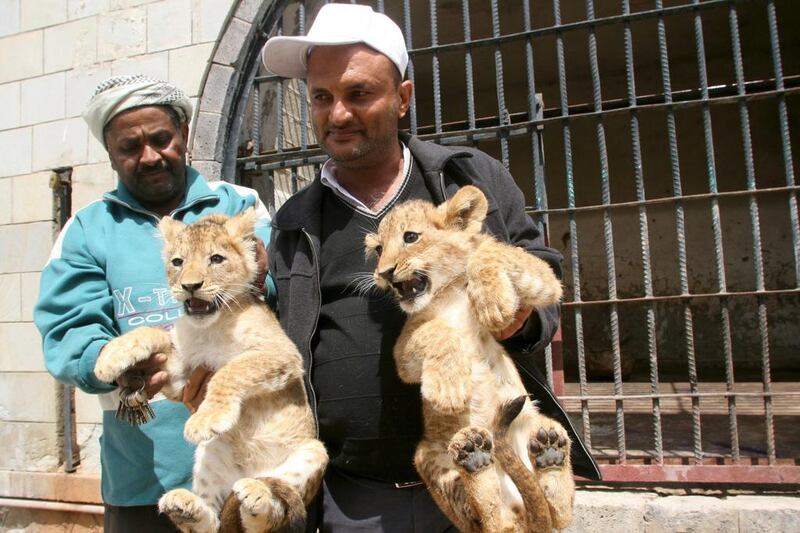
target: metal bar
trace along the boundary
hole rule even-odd
[[[499,124],[504,125],[510,124],[510,120],[505,101],[505,93],[502,54],[498,43],[494,51],[495,74]],[[498,0],[491,0],[492,33],[494,37],[500,36],[500,25],[498,5]],[[501,160],[504,166],[509,169],[509,158],[508,141],[506,136],[500,134]]]
[[[633,48],[630,21],[625,21],[624,26],[625,58],[628,102],[630,107],[630,124],[634,175],[636,186],[637,201],[646,202],[638,116],[636,105],[636,93]],[[643,284],[646,297],[653,297],[653,292],[651,258],[649,240],[649,231],[646,206],[642,203],[639,207],[639,232],[642,255]],[[659,383],[657,341],[655,321],[655,310],[652,303],[648,303],[645,308],[647,327],[647,342],[649,358],[651,390],[657,394]],[[658,464],[663,463],[663,442],[660,403],[658,397],[653,397],[652,402],[654,445]],[[623,0],[622,5],[623,14],[630,14],[629,0]]]
[[[467,43],[465,47],[465,67],[466,83],[467,123],[469,129],[475,129],[476,125],[475,114],[474,77],[473,70],[472,53],[468,43],[471,43],[471,24],[470,17],[469,0],[462,0],[462,14],[464,37],[464,42]]]
[[[562,307],[582,307],[590,305],[605,305],[625,303],[628,304],[654,302],[679,301],[688,301],[697,299],[714,298],[749,297],[772,297],[786,295],[800,295],[800,288],[786,289],[755,291],[727,292],[728,293],[702,293],[671,295],[661,295],[646,297],[640,297],[622,298],[614,300],[581,300],[583,301],[562,302]]]
[[[767,14],[772,57],[777,90],[783,88],[783,75],[776,12],[773,0],[767,0]],[[794,185],[794,175],[786,105],[784,96],[777,97],[782,148],[787,185]],[[758,311],[762,350],[762,375],[764,390],[768,392],[771,388],[771,374],[769,350],[768,323],[766,303],[763,299],[759,299]],[[795,256],[795,276],[796,284],[800,284],[800,230],[798,230],[798,221],[796,196],[792,195],[789,200],[790,217]],[[765,418],[768,455],[770,464],[774,464],[776,456],[773,407],[770,399],[765,397]],[[764,289],[763,262],[761,251],[760,232],[754,231],[753,248],[755,253],[756,283],[757,289]],[[758,210],[751,199],[751,217],[756,225],[754,229],[758,227]]]
[[[535,207],[539,210],[546,211],[548,207],[547,194],[544,179],[544,171],[543,152],[541,148],[540,128],[531,129],[531,147],[534,184]],[[536,88],[533,47],[531,39],[527,39],[525,43],[526,67],[526,74],[528,91],[527,98],[527,120],[536,120],[541,118],[542,110],[538,100]],[[524,0],[523,7],[524,26],[526,30],[530,30],[532,23],[530,4],[530,0]],[[544,212],[539,215],[540,221],[547,228],[549,224],[548,214]]]
[[[660,205],[670,203],[692,201],[701,201],[715,198],[724,199],[734,199],[743,197],[758,196],[767,194],[782,193],[794,194],[800,191],[800,186],[795,185],[791,187],[780,187],[709,193],[700,193],[696,194],[655,198],[647,200],[641,200],[616,203],[609,207],[616,208],[629,208],[653,205]],[[601,204],[594,204],[592,205],[575,207],[559,208],[554,208],[547,211],[551,215],[556,214],[577,213],[601,210],[607,207]]]
[[[733,392],[709,392],[705,393],[699,392],[666,393],[646,394],[625,394],[603,395],[564,395],[560,396],[560,400],[620,400],[618,401],[626,400],[660,398],[686,398],[690,397],[699,398],[721,398],[744,397],[787,397],[800,396],[800,391],[758,392]]]
[[[739,110],[745,165],[746,182],[751,185],[747,188],[752,191],[755,187],[755,173],[753,153],[748,109],[745,100],[739,100]],[[745,94],[745,85],[742,54],[738,26],[738,17],[735,4],[730,4],[729,9],[729,23],[736,81],[738,95]],[[734,367],[732,359],[726,359],[726,382],[732,387]],[[757,208],[753,209],[754,200],[751,196],[751,202],[750,214],[757,213]],[[733,451],[734,459],[738,459],[739,451],[737,446]],[[757,227],[757,221],[750,220],[754,232]],[[735,416],[735,405],[733,403],[732,416]]]
[[[275,106],[277,110],[278,116],[276,127],[276,146],[274,147],[279,154],[284,149],[285,145],[284,116],[285,118],[285,83],[283,77],[278,82]],[[282,34],[280,24],[277,31],[278,35]],[[243,161],[240,158],[239,161]]]
[[[535,128],[530,131],[535,205],[541,212],[535,217],[540,226],[546,243],[549,244],[549,216],[546,212],[548,206],[547,193],[544,178],[544,153],[542,149],[541,128]],[[561,338],[560,326],[557,331],[558,343],[552,342],[545,348],[545,357],[546,367],[552,376],[551,386],[556,394],[563,390],[564,381],[563,362],[563,342]],[[533,48],[531,39],[527,39],[525,43],[526,65],[526,74],[528,91],[527,98],[528,105],[527,114],[529,120],[540,119],[543,107],[540,103],[540,98],[536,90]],[[524,0],[523,7],[524,26],[527,31],[531,29],[532,20],[529,0]]]
[[[260,87],[253,83],[252,100],[252,118],[251,139],[253,143],[253,153],[258,154],[261,152],[261,108]]]
[[[550,384],[552,391],[559,400],[565,391],[565,379],[563,361],[563,340],[561,327],[559,326],[555,333],[551,342],[552,352],[550,367],[552,378]]]
[[[570,245],[570,263],[572,276],[573,298],[575,302],[581,302],[581,282],[577,223],[574,214],[569,213]],[[575,208],[575,193],[570,125],[568,121],[561,121],[564,148],[565,168],[568,206]],[[581,307],[576,307],[574,313],[580,389],[582,395],[588,394],[582,311]],[[563,115],[567,115],[568,101],[564,46],[562,32],[556,31],[556,47],[558,71],[559,103]],[[592,448],[590,416],[588,403],[584,401],[581,405],[582,425],[584,442],[588,449]],[[560,26],[561,20],[560,0],[553,0],[553,10],[556,24]]]
[[[303,78],[298,79],[299,91],[298,98],[300,106],[300,141],[301,149],[305,150],[308,145],[308,109],[306,80]],[[298,9],[298,18],[299,22],[298,31],[298,35],[305,35],[306,16],[305,7],[305,0],[299,2]]]
[[[727,292],[727,285],[719,203],[716,197],[711,198],[711,209],[712,229],[714,245],[714,259],[717,282],[719,292]],[[710,193],[714,194],[718,192],[711,113],[709,103],[705,102],[702,106],[703,131],[706,165]],[[702,21],[699,12],[695,11],[693,19],[695,48],[698,70],[698,79],[703,99],[708,100],[708,82]],[[730,360],[732,370],[732,345],[731,336],[729,299],[723,299],[720,313],[720,323],[723,355],[727,366]],[[739,459],[739,447],[735,397],[729,397],[728,410],[729,431],[732,453],[735,460]],[[726,374],[726,382],[732,391],[734,384],[733,373]],[[699,0],[693,0],[695,5],[699,5]]]
[[[678,152],[676,124],[674,110],[671,105],[671,82],[664,17],[660,13],[657,19],[658,42],[663,91],[667,105],[667,127],[670,163],[672,175],[672,187],[674,196],[682,196],[682,190]],[[675,206],[680,285],[682,294],[688,294],[689,290],[685,237],[685,217],[682,202],[678,201]],[[693,393],[697,387],[697,374],[694,347],[694,336],[692,310],[688,302],[684,301],[683,315],[686,344],[686,352],[688,373]],[[699,464],[702,460],[702,448],[700,418],[700,408],[698,400],[693,400],[692,412],[695,459]],[[663,5],[662,0],[656,0],[656,8],[662,11]]]
[[[612,219],[610,210],[607,208],[603,210],[603,230],[609,300],[615,300],[617,296],[615,254]],[[603,206],[608,206],[612,204],[610,188],[610,176],[603,115],[598,115],[595,125],[601,175],[601,194]],[[616,304],[610,304],[609,321],[613,362],[614,387],[617,393],[622,393],[622,369],[619,328],[619,318]],[[588,39],[589,57],[594,109],[602,112],[602,99],[596,35],[594,26],[589,26]],[[620,460],[624,465],[626,458],[624,412],[622,402],[618,401],[616,407],[616,426],[617,444]],[[594,20],[594,0],[586,0],[586,20]]]
[[[411,15],[410,0],[403,0],[404,32],[407,50],[411,51],[413,47],[412,42],[412,22]],[[417,129],[416,92],[412,92],[409,110],[410,131],[412,135],[417,135]],[[407,68],[407,79],[414,83],[414,57],[409,53],[409,62]]]
[[[442,112],[441,89],[441,85],[438,53],[434,52],[432,56],[433,97],[434,101],[434,116],[435,132],[442,132]],[[429,0],[430,23],[431,33],[431,43],[433,47],[438,46],[438,28],[437,5],[436,0]]]
[[[782,152],[787,185],[791,186],[795,183],[792,152],[788,118],[785,96],[781,94],[777,99]],[[777,18],[774,0],[767,0],[767,11],[770,41],[770,46],[772,57],[776,89],[780,90],[784,88],[784,77],[783,73],[779,38],[777,24]],[[795,195],[789,197],[789,210],[792,232],[792,241],[794,246],[795,268],[795,276],[796,284],[800,287],[800,222],[798,218],[798,210],[797,199]]]
[[[627,21],[634,21],[675,15],[691,11],[713,9],[727,6],[729,2],[741,3],[748,0],[706,0],[698,6],[689,4],[637,12],[629,15],[620,15],[598,18],[593,21],[587,20],[565,24],[557,23],[551,26],[520,32],[473,40],[471,44],[473,48],[496,45],[531,38],[577,30],[587,29],[591,26],[597,27],[607,25],[612,25]],[[416,56],[433,53],[434,47],[424,47],[413,49],[409,46],[409,56]],[[448,43],[434,48],[439,52],[454,50],[466,46],[462,43]]]
[[[769,466],[745,466],[741,465],[719,466],[692,466],[674,465],[670,466],[650,465],[600,465],[600,469],[603,475],[603,482],[651,482],[655,481],[674,483],[711,483],[753,485],[770,484],[800,484],[800,467],[779,465]]]

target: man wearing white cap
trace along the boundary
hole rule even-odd
[[[383,295],[359,293],[355,276],[374,270],[374,263],[363,259],[364,228],[375,228],[392,205],[413,198],[441,203],[462,185],[471,184],[483,189],[490,203],[485,229],[545,260],[561,275],[560,253],[545,246],[537,226],[525,215],[523,195],[502,164],[476,149],[441,147],[398,131],[398,122],[408,110],[413,87],[404,77],[408,57],[402,32],[392,20],[364,5],[328,4],[321,8],[306,37],[274,37],[266,43],[261,56],[267,69],[280,76],[306,78],[314,128],[320,145],[330,157],[310,186],[290,198],[274,217],[269,270],[276,280],[279,315],[284,329],[304,353],[311,401],[316,410],[320,434],[332,460],[323,486],[321,531],[446,531],[453,527],[436,508],[413,468],[413,451],[421,435],[420,389],[401,383],[394,368],[392,348],[405,319],[399,309]],[[536,367],[532,354],[547,345],[558,325],[559,309],[554,306],[533,312],[521,310],[516,324],[496,334],[513,353],[528,390],[539,400],[540,408],[567,428],[576,444],[571,454],[576,474],[599,479],[599,472]]]
[[[177,532],[166,517],[158,514],[155,504],[165,491],[190,485],[194,450],[183,438],[183,426],[189,414],[184,405],[167,401],[159,394],[152,403],[155,419],[137,427],[115,417],[121,387],[143,387],[151,398],[164,385],[166,374],[158,370],[164,356],[158,353],[119,379],[115,386],[99,381],[93,371],[98,355],[111,339],[144,324],[167,326],[181,314],[181,306],[172,298],[161,258],[162,243],[156,232],[160,217],[169,216],[189,223],[208,213],[224,213],[232,215],[255,205],[261,220],[256,232],[266,243],[270,237],[269,215],[254,191],[222,182],[208,182],[186,162],[188,127],[192,109],[189,99],[173,85],[141,76],[121,76],[108,79],[97,87],[84,116],[93,135],[105,146],[119,179],[118,188],[76,212],[63,229],[42,272],[40,294],[33,317],[42,335],[46,367],[55,378],[99,397],[103,413],[103,435],[101,440],[102,494],[105,505],[105,532]]]

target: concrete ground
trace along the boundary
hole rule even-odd
[[[565,533],[800,533],[800,496],[750,495],[716,496],[686,495],[665,495],[647,491],[632,491],[585,489],[577,492],[573,524]],[[14,509],[0,508],[0,532],[102,532],[102,516]]]
[[[662,495],[654,492],[609,490],[581,490],[577,492],[572,526],[564,533],[609,533],[613,532],[636,533],[788,533],[800,532],[800,497],[791,495],[744,495],[722,496],[690,495]]]

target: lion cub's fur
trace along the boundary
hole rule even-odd
[[[515,365],[491,333],[511,325],[520,307],[539,307],[560,301],[562,287],[549,265],[515,246],[501,243],[480,231],[487,212],[487,200],[479,189],[469,186],[460,189],[452,199],[437,207],[427,202],[414,201],[399,205],[385,216],[376,234],[366,236],[367,252],[379,255],[374,277],[377,286],[393,292],[409,318],[395,346],[394,355],[399,377],[409,383],[421,383],[424,418],[424,436],[415,453],[415,465],[439,506],[460,530],[467,532],[549,531],[570,524],[574,489],[569,455],[570,439],[561,425],[541,414],[528,397]]]
[[[180,488],[167,493],[159,500],[160,509],[184,532],[242,531],[303,531],[306,507],[318,490],[328,459],[323,445],[315,437],[315,426],[303,383],[302,359],[292,341],[283,333],[275,317],[252,288],[257,272],[253,235],[256,216],[251,208],[238,216],[210,215],[189,226],[165,216],[159,227],[165,241],[164,255],[171,292],[187,309],[169,334],[162,329],[142,327],[111,341],[103,350],[94,369],[97,377],[110,383],[131,366],[157,352],[168,353],[166,368],[170,382],[163,392],[172,399],[179,400],[188,375],[201,365],[216,372],[209,381],[204,402],[185,424],[185,438],[197,445],[192,492]],[[188,313],[193,302],[202,312]]]

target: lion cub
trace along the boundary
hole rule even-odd
[[[131,366],[157,352],[168,353],[166,368],[170,381],[164,392],[169,398],[179,401],[187,376],[201,364],[216,372],[209,381],[204,402],[185,424],[185,439],[198,445],[195,456],[192,491],[175,488],[159,500],[159,507],[182,531],[195,533],[222,531],[303,531],[306,515],[305,508],[318,490],[328,459],[324,446],[315,437],[315,425],[304,388],[302,358],[291,340],[283,332],[273,314],[256,294],[253,284],[257,274],[254,234],[255,214],[252,208],[232,218],[222,215],[209,215],[188,226],[166,216],[158,226],[165,240],[164,255],[169,283],[174,297],[183,303],[185,312],[170,333],[158,328],[141,327],[111,341],[102,351],[94,370],[102,381],[111,382]]]
[[[366,252],[379,255],[374,280],[379,287],[391,291],[409,317],[394,348],[394,357],[400,378],[409,383],[421,383],[425,434],[415,453],[415,465],[438,505],[462,532],[548,531],[570,525],[574,490],[569,453],[570,440],[563,426],[541,414],[528,397],[513,361],[491,334],[511,324],[519,307],[541,307],[559,301],[563,290],[548,264],[516,247],[501,243],[480,231],[487,212],[487,199],[477,187],[465,186],[452,199],[437,207],[425,201],[412,201],[395,207],[382,221],[376,234],[366,235]]]

